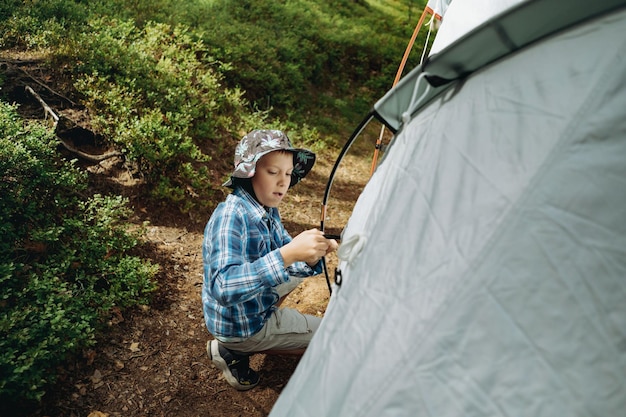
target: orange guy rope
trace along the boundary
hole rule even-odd
[[[432,13],[434,12],[427,6],[423,11],[417,24],[410,40],[408,44],[403,57],[400,65],[397,72],[393,83],[392,88],[396,86],[400,79],[405,66],[408,59],[408,57],[423,23],[427,12]],[[381,131],[376,143],[370,173],[370,177],[373,173],[377,164],[378,155],[382,144],[383,136],[385,129],[384,124],[381,128]]]

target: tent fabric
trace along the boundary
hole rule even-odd
[[[441,20],[445,14],[452,0],[429,0],[426,5],[425,10],[426,11],[433,15],[436,19]]]
[[[435,7],[442,11],[442,22],[439,34],[435,39],[431,48],[430,54],[437,53],[470,31],[494,16],[525,0],[491,0],[481,1],[479,5],[471,1],[455,0],[446,5],[437,5]],[[440,3],[439,0],[434,3]]]
[[[568,27],[572,26],[596,16],[605,14],[618,7],[624,7],[624,0],[606,0],[590,3],[586,0],[569,0],[567,10],[563,10],[560,0],[523,1],[495,18],[487,21],[471,31],[464,34],[462,38],[449,45],[442,51],[429,57],[425,63],[415,68],[373,106],[375,114],[393,133],[400,129],[407,114],[410,116],[435,97],[447,89],[450,82],[464,78],[476,71]],[[437,37],[447,36],[450,26],[441,29]],[[478,9],[484,9],[476,2],[470,2]],[[453,4],[457,5],[464,0],[456,0]]]
[[[477,72],[430,101],[397,133],[386,155],[359,198],[343,234],[341,253],[342,287],[336,287],[319,330],[269,416],[327,416],[498,416],[583,416],[622,417],[626,408],[626,43],[626,11],[622,9],[535,44]]]

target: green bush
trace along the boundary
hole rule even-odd
[[[0,297],[0,401],[38,400],[55,377],[56,366],[63,363],[69,355],[94,343],[94,335],[114,307],[123,308],[147,302],[149,295],[155,288],[153,277],[159,267],[132,255],[132,251],[139,243],[139,232],[132,232],[122,223],[130,213],[125,200],[120,197],[86,196],[86,177],[71,164],[57,159],[55,138],[42,126],[37,124],[25,125],[17,115],[15,108],[0,102],[0,180]]]
[[[0,5],[0,21],[3,21],[11,17],[13,13],[16,9],[18,9],[20,2],[20,0],[4,0]]]
[[[229,64],[232,70],[224,72],[224,84],[231,88],[239,88],[254,108],[270,112],[272,117],[289,118],[294,122],[312,124],[320,127],[328,134],[338,135],[354,127],[354,120],[363,116],[369,109],[390,87],[418,16],[411,11],[426,4],[424,0],[418,2],[333,0],[252,1],[207,0],[158,0],[153,4],[124,0],[106,0],[101,8],[109,10],[108,15],[129,19],[142,26],[149,22],[160,22],[175,26],[180,24],[187,25],[194,34],[203,39],[206,49],[218,60]],[[416,63],[423,37],[422,33],[416,44],[416,50],[409,59],[408,68]],[[334,118],[334,123],[320,123],[329,117]]]
[[[236,70],[226,74],[227,84],[240,86],[246,93],[246,98],[261,109],[273,108],[280,115],[288,114],[298,122],[332,113],[337,120],[337,113],[346,115],[337,123],[349,123],[353,129],[354,119],[363,116],[369,109],[391,86],[401,59],[416,22],[407,22],[375,5],[388,2],[344,0],[340,1],[296,0],[287,2],[273,1],[239,1],[217,0],[207,4],[206,18],[197,23],[196,31],[201,35],[215,57],[231,64]],[[397,4],[390,9],[395,10],[401,7]]]
[[[244,124],[248,109],[240,91],[222,87],[222,72],[229,68],[207,56],[205,45],[195,39],[183,26],[174,27],[164,24],[149,23],[141,30],[132,22],[104,18],[92,21],[90,25],[66,51],[65,62],[69,56],[78,63],[75,69],[78,79],[75,87],[85,96],[85,103],[91,114],[93,127],[117,146],[147,180],[155,197],[175,202],[184,210],[210,203],[213,191],[210,173],[205,165],[214,156],[223,156],[225,141],[230,155],[230,144],[226,139],[238,134]]]
[[[411,17],[412,7],[425,2],[330,0],[255,1],[201,0],[143,2],[127,0],[76,0],[22,1],[8,0],[0,9],[0,47],[45,48],[51,60],[50,70],[65,80],[72,79],[90,113],[92,125],[105,140],[122,151],[137,175],[145,179],[152,196],[186,211],[210,209],[222,195],[217,179],[231,162],[233,144],[245,131],[285,123],[293,133],[303,129],[315,147],[340,143],[391,85],[398,65],[416,22]],[[419,55],[419,46],[409,59],[408,69]]]
[[[0,48],[18,48],[23,49],[42,48],[59,45],[67,39],[67,30],[73,27],[79,27],[87,18],[89,11],[80,0],[57,0],[35,1],[4,0],[0,8]]]

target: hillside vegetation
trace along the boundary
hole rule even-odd
[[[132,209],[122,196],[96,194],[88,185],[90,175],[72,157],[72,152],[59,152],[58,135],[61,124],[89,132],[88,143],[74,143],[118,155],[119,164],[142,185],[137,192],[155,207],[189,215],[209,212],[224,195],[219,186],[230,168],[234,145],[245,131],[264,127],[285,129],[296,144],[319,150],[338,146],[392,83],[399,63],[425,1],[377,0],[265,0],[158,0],[147,2],[136,0],[4,0],[0,5],[0,172],[0,230],[3,236],[0,260],[0,401],[40,400],[55,377],[54,368],[92,343],[111,311],[149,302],[158,266],[140,257],[142,227],[131,223]],[[26,120],[10,76],[23,70],[24,63],[35,63],[42,72],[35,80],[64,100],[66,112],[60,111],[61,120],[52,128],[43,120]],[[414,65],[421,51],[413,51],[407,67]]]

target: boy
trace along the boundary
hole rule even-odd
[[[292,238],[284,228],[277,208],[289,189],[307,175],[315,161],[315,154],[308,150],[293,148],[287,136],[279,130],[256,130],[244,136],[236,148],[234,161],[235,169],[230,178],[224,185],[234,190],[215,210],[205,228],[203,244],[204,278],[202,293],[204,316],[208,331],[216,338],[207,343],[208,356],[222,372],[230,385],[239,390],[251,389],[259,383],[259,375],[249,367],[249,354],[267,351],[297,354],[303,353],[320,323],[321,318],[302,314],[294,309],[278,307],[284,298],[306,277],[321,273],[321,257],[337,249],[337,241],[326,239],[318,229],[308,230]]]

